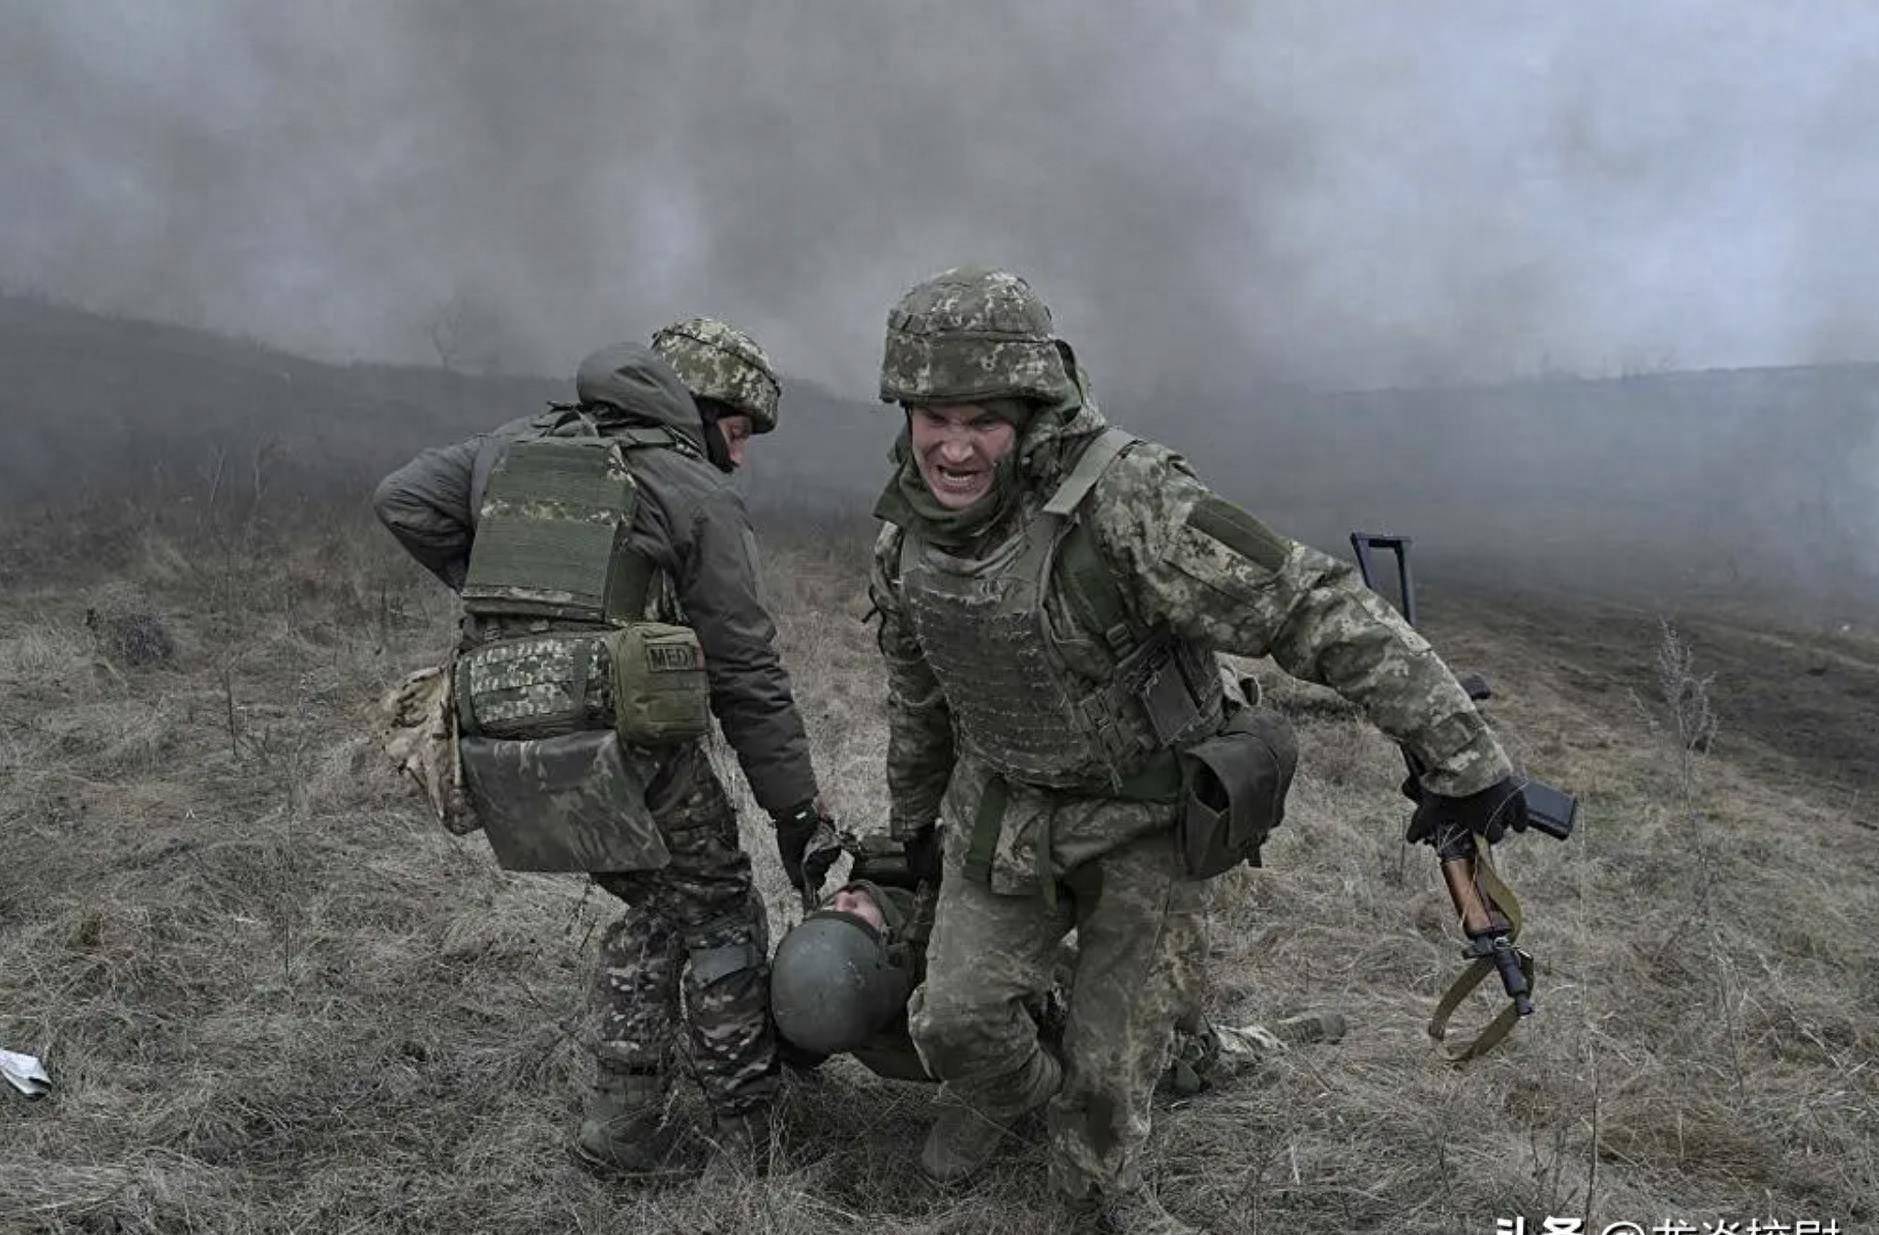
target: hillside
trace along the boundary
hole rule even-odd
[[[314,362],[261,345],[170,325],[108,317],[25,299],[0,297],[0,508],[114,498],[132,490],[203,501],[220,459],[225,481],[237,500],[251,497],[258,476],[264,493],[290,497],[361,495],[382,475],[426,446],[454,441],[572,396],[572,379],[473,375],[439,368]],[[767,450],[768,482],[778,494],[798,493],[876,471],[892,433],[890,422],[809,383],[790,382],[781,411],[790,432],[776,436],[783,449]]]
[[[1703,604],[1754,602],[1785,620],[1832,624],[1879,605],[1879,367],[1861,366],[1655,374],[1604,381],[1555,380],[1484,387],[1326,394],[1256,384],[1226,392],[1165,386],[1145,397],[1097,368],[1098,399],[1114,421],[1183,449],[1206,479],[1282,529],[1337,551],[1353,527],[1413,534],[1432,578]],[[116,499],[132,491],[171,502],[252,502],[256,486],[271,497],[362,497],[376,478],[425,446],[459,438],[570,395],[565,379],[475,376],[432,368],[318,364],[255,344],[171,326],[109,318],[17,298],[0,298],[0,508]],[[852,398],[794,379],[786,383],[782,430],[759,443],[758,466],[739,480],[763,522],[792,518],[864,526],[898,420],[860,390]]]
[[[366,702],[448,641],[454,604],[352,506],[283,517],[268,504],[224,523],[161,507],[14,528],[0,626],[0,1045],[44,1056],[57,1088],[37,1104],[0,1091],[0,1231],[767,1232],[1041,1233],[1060,1229],[1035,1140],[969,1189],[936,1190],[913,1167],[932,1094],[837,1063],[790,1082],[775,1171],[760,1181],[720,1167],[661,1189],[596,1181],[568,1160],[582,992],[609,905],[575,878],[504,874],[479,837],[449,838],[389,774],[364,732]],[[1253,666],[1301,735],[1302,771],[1263,871],[1236,871],[1217,884],[1208,1010],[1232,1025],[1332,1007],[1353,1027],[1342,1045],[1303,1048],[1191,1099],[1158,1099],[1148,1177],[1169,1209],[1216,1232],[1381,1231],[1458,1235],[1565,1214],[1606,1223],[1835,1222],[1848,1233],[1879,1223],[1879,1007],[1872,708],[1879,695],[1879,639],[1775,632],[1722,617],[1698,618],[1679,633],[1695,661],[1661,679],[1664,634],[1648,611],[1580,602],[1497,605],[1439,588],[1428,597],[1428,631],[1457,665],[1493,675],[1503,730],[1531,768],[1584,795],[1581,832],[1565,845],[1531,834],[1508,843],[1501,863],[1525,898],[1540,1010],[1504,1051],[1459,1072],[1437,1059],[1421,1030],[1433,999],[1459,967],[1450,916],[1426,852],[1403,848],[1396,753],[1340,701]],[[805,539],[786,527],[773,532],[768,581],[829,799],[843,820],[865,828],[883,816],[881,666],[860,613],[865,537]],[[776,931],[796,917],[762,819],[739,784],[734,790]],[[1702,750],[1679,736],[1675,705],[1703,694],[1722,720]],[[164,631],[167,656],[115,636],[120,615],[141,615]],[[687,1093],[677,1116],[688,1162],[704,1162],[697,1100]]]

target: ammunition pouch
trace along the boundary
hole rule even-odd
[[[1290,723],[1270,710],[1243,708],[1234,710],[1220,733],[1180,751],[1184,802],[1178,827],[1178,842],[1187,874],[1196,880],[1221,874],[1242,861],[1258,867],[1260,848],[1270,832],[1282,822],[1286,797],[1297,765],[1297,743]]]
[[[630,746],[667,747],[702,737],[709,729],[709,691],[702,650],[690,628],[656,623],[634,623],[612,631],[555,631],[492,642],[459,654],[455,669],[455,690],[460,730],[465,735],[525,741],[611,727]]]
[[[608,872],[660,869],[670,862],[667,847],[646,805],[646,785],[642,774],[627,757],[616,734],[608,728],[527,740],[466,736],[459,743],[467,794],[500,865],[509,871]]]

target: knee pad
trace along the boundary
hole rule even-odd
[[[695,946],[688,949],[687,956],[691,984],[698,988],[707,988],[724,979],[743,972],[760,970],[766,959],[762,951],[751,940],[724,944]]]

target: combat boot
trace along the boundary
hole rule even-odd
[[[1147,1191],[1139,1189],[1125,1195],[1075,1206],[1081,1219],[1076,1228],[1079,1232],[1100,1233],[1104,1235],[1203,1235],[1202,1229],[1189,1224],[1169,1212]]]
[[[732,1114],[719,1114],[716,1118],[715,1146],[719,1157],[758,1175],[767,1174],[771,1163],[773,1129],[771,1107],[767,1104]]]
[[[575,1146],[576,1155],[595,1172],[630,1175],[652,1175],[668,1173],[675,1139],[664,1130],[665,1102],[669,1079],[665,1073],[627,1070],[599,1063],[595,1083],[588,1096]]]
[[[1330,1010],[1295,1015],[1281,1020],[1272,1026],[1273,1034],[1283,1042],[1293,1045],[1303,1045],[1322,1042],[1326,1044],[1340,1042],[1348,1030],[1343,1014]]]
[[[934,1122],[920,1154],[920,1164],[928,1178],[943,1184],[961,1182],[979,1170],[994,1156],[1002,1139],[1024,1114],[1046,1103],[1062,1084],[1062,1067],[1050,1053],[1039,1049],[1025,1100],[1010,1114],[1000,1117],[989,1116],[959,1102],[948,1105]]]

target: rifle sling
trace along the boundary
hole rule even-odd
[[[1428,1035],[1438,1043],[1444,1043],[1443,1052],[1449,1062],[1458,1065],[1485,1054],[1506,1038],[1520,1018],[1511,1000],[1496,1017],[1488,1023],[1476,1037],[1461,1047],[1445,1045],[1449,1019],[1464,999],[1496,969],[1491,957],[1477,957],[1451,984],[1438,1001],[1427,1027]],[[1489,858],[1489,849],[1476,838],[1476,877],[1484,892],[1500,907],[1510,926],[1507,938],[1510,945],[1516,941],[1522,928],[1523,914],[1517,897],[1509,885],[1497,875]],[[1518,952],[1520,963],[1531,993],[1535,980],[1533,961],[1527,953]]]

